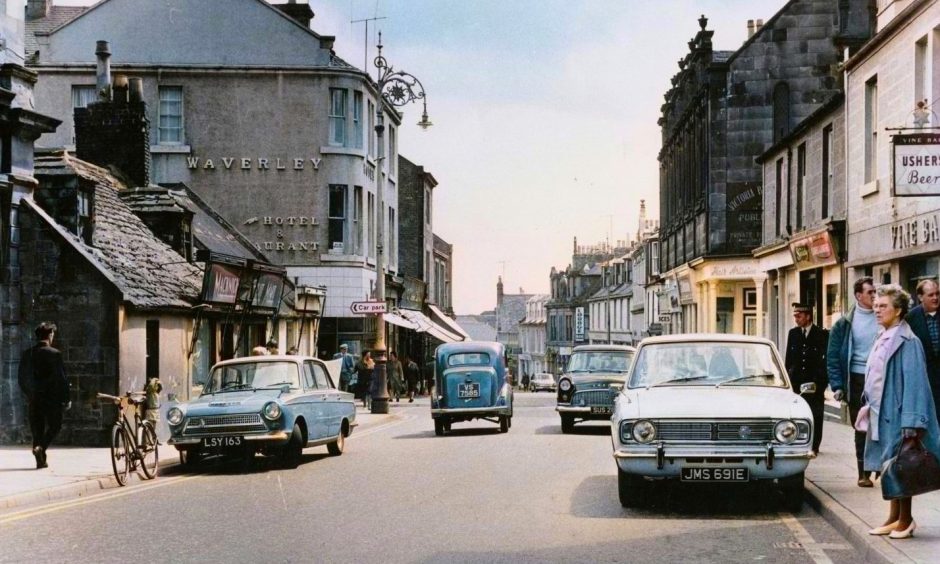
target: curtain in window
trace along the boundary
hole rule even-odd
[[[183,143],[182,128],[182,87],[174,86],[161,86],[159,89],[159,106],[158,143]]]

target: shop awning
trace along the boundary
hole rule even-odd
[[[403,317],[417,326],[416,331],[426,333],[445,343],[459,342],[464,340],[462,336],[455,334],[436,323],[419,311],[413,310],[401,309],[397,311]]]
[[[384,321],[398,326],[413,330],[418,330],[418,325],[399,315],[395,313],[389,312],[382,315],[384,320]]]
[[[428,304],[432,314],[432,320],[446,327],[451,332],[462,337],[465,340],[472,340],[470,335],[453,319],[449,317],[434,305]]]

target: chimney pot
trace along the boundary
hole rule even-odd
[[[127,75],[114,75],[112,90],[113,89],[112,97],[114,101],[118,103],[127,103],[128,99],[128,88],[129,88]]]
[[[142,79],[138,77],[128,79],[129,89],[128,95],[130,103],[138,103],[143,101],[143,88]]]
[[[764,20],[762,19],[757,19],[755,23],[755,33],[759,32],[762,28],[764,24]]]
[[[749,39],[754,35],[755,31],[755,23],[753,19],[748,19],[747,22],[747,38]]]
[[[111,54],[108,41],[100,40],[96,42],[96,49],[95,53],[97,58],[96,85],[99,101],[107,101],[111,99],[111,81],[110,58]]]

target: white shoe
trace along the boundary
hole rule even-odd
[[[910,538],[914,536],[914,531],[916,528],[916,523],[913,519],[907,529],[903,530],[897,530],[893,531],[889,534],[889,538],[894,539],[903,539]]]

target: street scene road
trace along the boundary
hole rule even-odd
[[[286,470],[275,459],[256,457],[248,470],[236,462],[208,461],[196,471],[176,466],[152,482],[144,482],[91,497],[0,513],[0,562],[118,562],[141,558],[150,561],[291,562],[689,562],[860,562],[861,555],[807,505],[797,515],[784,512],[777,493],[763,488],[661,487],[652,506],[639,510],[622,509],[619,503],[608,425],[600,421],[576,426],[575,433],[562,435],[553,394],[516,393],[512,430],[503,435],[490,422],[457,423],[446,437],[435,437],[425,398],[413,404],[396,404],[386,422],[352,433],[343,456],[329,457],[325,447],[306,448],[300,467]],[[175,454],[171,448],[162,448],[163,457]]]

